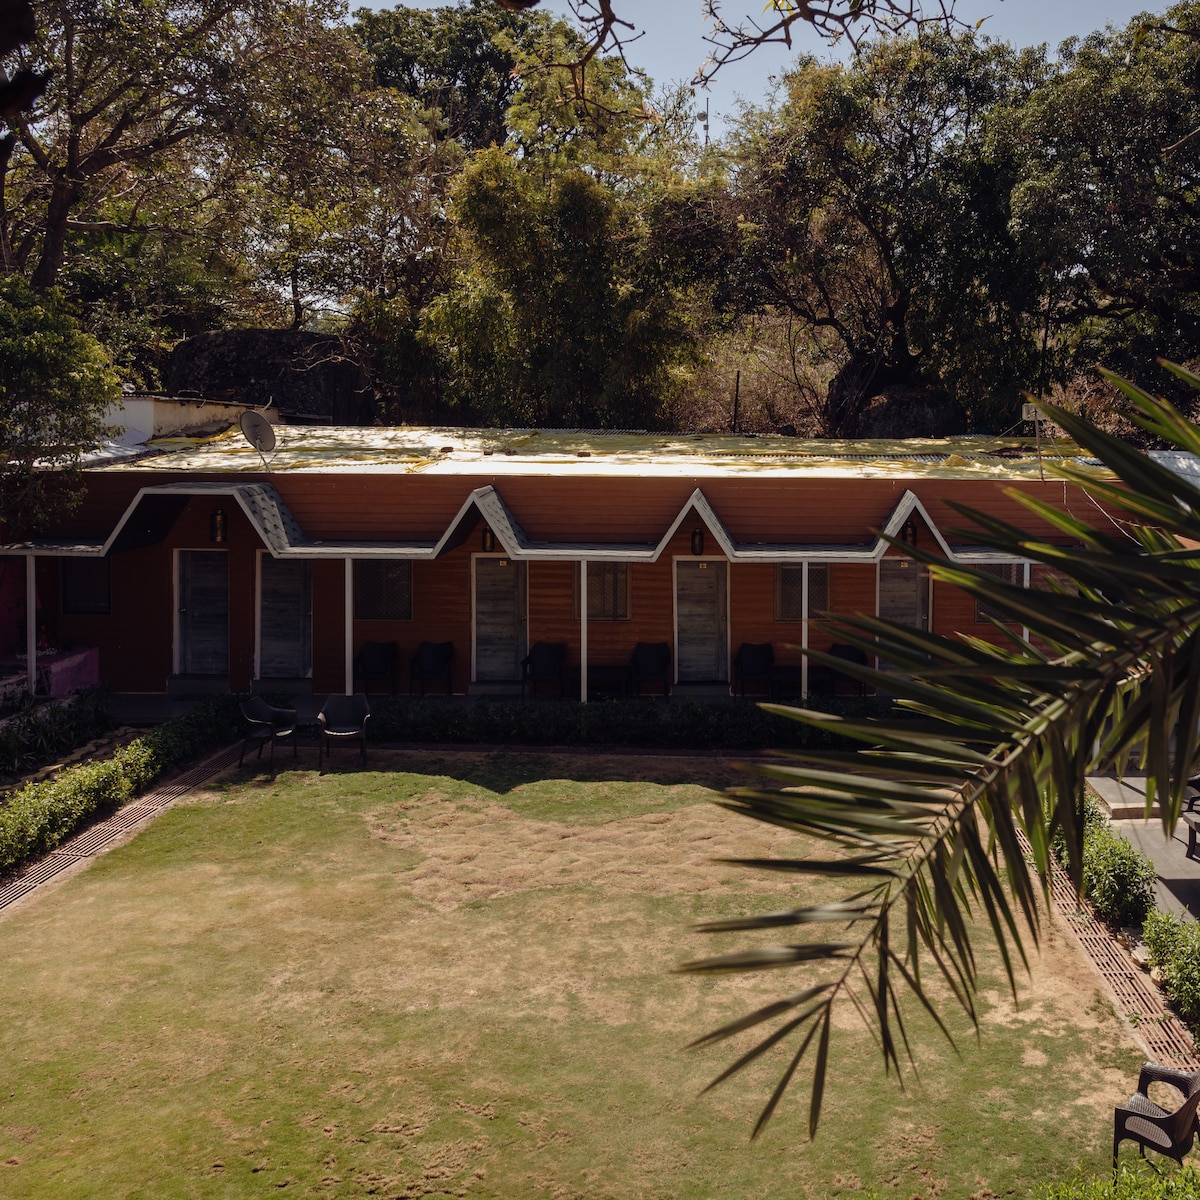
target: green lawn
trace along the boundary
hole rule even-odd
[[[986,994],[983,1040],[963,1039],[960,1059],[918,1021],[922,1076],[902,1092],[878,1071],[870,1038],[849,1019],[835,1032],[831,1089],[817,1142],[808,1144],[803,1079],[758,1143],[747,1137],[783,1059],[776,1058],[704,1097],[698,1091],[737,1049],[685,1053],[688,1038],[796,984],[782,975],[704,981],[668,973],[672,963],[719,948],[687,928],[702,918],[793,903],[787,882],[710,864],[713,856],[797,850],[794,839],[715,809],[705,784],[726,784],[729,771],[710,760],[372,752],[369,771],[348,755],[325,777],[306,767],[271,779],[246,772],[178,803],[132,841],[0,919],[0,1193],[3,1197],[242,1197],[292,1192],[311,1197],[915,1197],[1015,1196],[1077,1165],[1105,1169],[1114,1101],[1127,1095],[1141,1058],[1100,998],[1095,976],[1057,932],[1016,1007],[998,987]]]

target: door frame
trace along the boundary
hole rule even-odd
[[[232,615],[231,608],[228,569],[231,562],[228,549],[215,549],[211,545],[174,547],[172,551],[173,599],[173,624],[172,675],[182,675],[182,623],[181,619],[182,587],[182,554],[200,552],[225,554],[227,566],[227,659],[229,665],[226,672],[233,667],[229,644],[230,626]]]
[[[524,643],[523,651],[521,657],[528,653],[528,622],[529,602],[528,569],[525,560],[515,558],[511,555],[500,552],[480,552],[471,554],[470,573],[470,683],[477,683],[476,659],[477,655],[477,611],[476,564],[479,559],[502,559],[525,568],[525,584],[518,602],[518,611],[517,615]]]
[[[256,551],[255,558],[254,587],[254,633],[253,678],[256,682],[262,679],[261,667],[262,599],[262,565],[265,557],[270,555],[269,549],[261,548]],[[308,643],[309,661],[307,672],[304,678],[312,679],[314,654],[313,637],[313,608],[311,560],[299,560],[309,563],[309,588],[307,618],[309,629]]]
[[[725,598],[726,678],[724,682],[731,687],[732,673],[732,656],[730,630],[731,592],[731,580],[732,574],[730,561],[722,555],[675,555],[672,559],[673,683],[679,685],[679,660],[678,563],[683,562],[699,563],[704,562],[717,562],[726,564],[725,575]]]

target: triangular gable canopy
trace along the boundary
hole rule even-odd
[[[90,540],[66,541],[33,541],[1,548],[5,551],[62,556],[94,556],[161,542],[192,496],[228,497],[236,502],[274,558],[355,557],[433,559],[463,544],[482,519],[488,524],[503,552],[518,560],[658,561],[684,522],[693,516],[704,524],[723,553],[731,562],[878,562],[890,546],[884,535],[896,537],[912,514],[918,513],[933,535],[941,552],[951,561],[1015,561],[1010,556],[984,547],[950,546],[915,493],[906,491],[874,541],[849,545],[740,543],[734,540],[702,491],[696,488],[657,543],[554,543],[531,540],[493,485],[472,490],[438,541],[384,542],[313,540],[306,535],[276,490],[269,484],[194,483],[157,485],[141,489],[103,542]]]

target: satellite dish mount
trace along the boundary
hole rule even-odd
[[[269,472],[270,468],[266,455],[275,449],[277,443],[274,429],[270,422],[261,412],[254,410],[246,410],[239,419],[239,426],[244,437],[259,454],[265,469]]]

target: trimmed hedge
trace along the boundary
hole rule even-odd
[[[1152,1165],[1142,1162],[1135,1164],[1123,1164],[1115,1177],[1109,1172],[1093,1177],[1080,1174],[1071,1179],[1046,1185],[1035,1193],[1036,1200],[1195,1200],[1200,1194],[1200,1176],[1190,1164],[1177,1171],[1157,1171]]]
[[[53,761],[60,755],[76,749],[111,728],[107,692],[101,688],[89,688],[67,700],[46,702],[25,701],[0,729],[0,775],[11,776],[33,771]]]
[[[114,809],[149,787],[164,772],[185,763],[240,735],[239,711],[235,697],[217,697],[147,733],[103,761],[87,763],[65,769],[50,780],[28,784],[8,794],[0,806],[0,877],[49,852],[69,837],[87,819]]]
[[[623,746],[671,749],[826,749],[849,745],[849,741],[763,710],[750,700],[720,700],[702,703],[680,699],[666,704],[657,699],[605,700],[583,705],[575,701],[539,699],[535,702],[481,699],[469,705],[434,698],[371,697],[370,740],[381,743],[505,744],[539,746]],[[829,706],[830,711],[853,717],[879,714],[886,701],[846,699]]]
[[[1153,908],[1157,875],[1154,866],[1144,854],[1106,825],[1085,832],[1082,872],[1084,894],[1102,920],[1120,926],[1141,925]]]
[[[1146,920],[1142,935],[1148,951],[1151,965],[1158,968],[1161,974],[1163,991],[1182,1019],[1194,1028],[1200,1023],[1200,923],[1156,910]]]

